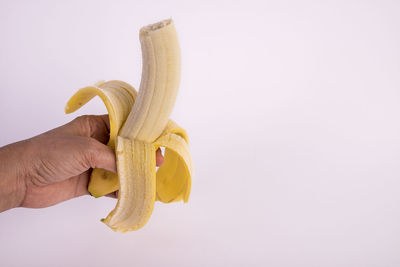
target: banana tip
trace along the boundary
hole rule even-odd
[[[173,24],[173,20],[171,18],[169,19],[163,20],[159,22],[152,24],[146,26],[141,28],[140,31],[140,36],[146,35],[152,32],[156,31],[165,27],[171,24]]]
[[[67,114],[71,113],[71,109],[69,105],[68,104],[66,105],[64,110],[65,114]]]

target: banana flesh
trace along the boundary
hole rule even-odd
[[[142,76],[139,93],[130,85],[121,81],[114,81],[102,82],[81,89],[72,96],[66,105],[65,112],[70,113],[78,109],[96,96],[100,97],[106,106],[110,121],[110,137],[108,145],[116,151],[118,175],[102,169],[93,169],[88,189],[93,196],[98,197],[119,190],[117,206],[102,221],[115,231],[122,232],[136,230],[144,226],[151,216],[156,200],[166,203],[178,201],[188,202],[191,185],[191,178],[193,169],[187,134],[185,130],[169,119],[178,92],[180,79],[180,51],[177,35],[172,20],[165,20],[142,28],[139,35],[142,49],[143,63]],[[165,147],[164,163],[156,170],[155,152],[160,147]]]

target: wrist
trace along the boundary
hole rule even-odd
[[[23,202],[25,195],[26,189],[26,185],[22,158],[25,152],[24,146],[25,140],[20,142],[11,144],[0,148],[0,212],[17,207],[21,206]]]

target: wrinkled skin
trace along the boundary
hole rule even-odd
[[[41,208],[51,206],[66,200],[88,194],[87,188],[92,168],[102,168],[113,172],[117,172],[115,153],[110,147],[106,146],[109,136],[109,122],[107,114],[99,116],[81,116],[64,125],[32,138],[5,146],[0,149],[0,212],[15,207]],[[156,153],[157,166],[163,163],[163,157],[159,149]],[[109,195],[115,197],[115,193]]]

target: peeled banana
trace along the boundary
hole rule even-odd
[[[183,200],[187,203],[190,193],[192,172],[193,168],[186,131],[169,118],[174,106],[179,87],[181,63],[179,43],[173,21],[169,19],[144,27],[140,31],[139,38],[141,43],[143,62],[142,75],[139,93],[130,85],[124,82],[116,80],[98,83],[81,89],[72,96],[65,107],[65,113],[71,113],[78,109],[96,96],[100,97],[106,106],[109,115],[110,125],[110,138],[108,144],[116,153],[118,174],[101,169],[93,169],[88,189],[93,196],[99,197],[118,190],[118,201],[115,208],[102,221],[112,229],[119,232],[125,232],[139,229],[146,224],[150,217],[156,200],[167,203]],[[165,147],[164,163],[156,170],[156,150],[161,147]]]

